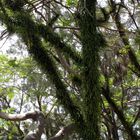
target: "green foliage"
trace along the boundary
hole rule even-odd
[[[77,0],[67,0],[66,2],[67,6],[72,6],[77,5]]]

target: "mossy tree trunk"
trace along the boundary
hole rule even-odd
[[[100,93],[99,76],[99,72],[98,68],[99,62],[99,53],[98,55],[99,49],[99,45],[98,35],[96,27],[96,0],[81,0],[80,6],[79,17],[79,23],[81,34],[81,39],[83,48],[82,52],[83,56],[83,66],[84,64],[83,71],[83,91],[84,105],[84,109],[85,107],[84,113],[86,125],[87,128],[86,129],[84,137],[85,140],[98,140],[99,138],[99,129],[98,124],[99,126],[100,108]]]

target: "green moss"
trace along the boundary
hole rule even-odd
[[[88,140],[99,140],[99,126],[98,128],[100,117],[100,85],[99,81],[100,77],[98,68],[99,64],[99,53],[101,45],[100,43],[99,45],[100,39],[99,41],[100,37],[98,33],[97,34],[96,25],[96,16],[95,11],[96,13],[95,5],[96,7],[96,1],[87,0],[86,3],[86,9],[84,3],[84,1],[81,5],[81,9],[83,9],[83,10],[80,14],[79,24],[81,33],[81,39],[83,47],[82,49],[83,61],[83,68],[84,66],[83,73],[83,88],[84,108],[84,112],[86,124],[86,131],[83,137]]]

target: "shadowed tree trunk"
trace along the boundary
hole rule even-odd
[[[83,47],[82,51],[83,57],[83,90],[84,108],[85,108],[84,112],[86,124],[86,129],[84,137],[85,140],[98,140],[99,138],[99,127],[98,127],[100,115],[100,95],[99,76],[99,69],[98,71],[99,59],[98,53],[99,51],[99,43],[97,31],[96,26],[96,0],[81,0],[80,6],[79,17],[79,23],[81,34],[81,39]]]

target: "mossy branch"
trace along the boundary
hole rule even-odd
[[[68,56],[73,60],[75,60],[73,61],[79,65],[81,65],[82,61],[82,59],[80,55],[76,52],[76,50],[67,45],[65,44],[67,43],[64,43],[57,33],[53,32],[52,28],[48,25],[49,26],[43,26],[45,25],[42,24],[38,25],[38,28],[37,26],[40,35],[44,38],[47,43],[47,41],[49,42],[57,49],[58,49],[64,54]]]
[[[121,7],[119,7],[119,11],[116,7],[116,3],[112,0],[110,0],[111,4],[111,8],[113,9],[112,12],[114,13],[112,13],[115,18],[114,19],[116,26],[118,30],[119,35],[122,41],[125,46],[129,46],[128,51],[128,55],[132,65],[133,65],[137,72],[140,73],[140,64],[137,58],[137,57],[134,52],[131,46],[128,38],[123,25],[121,22],[121,19],[119,13]]]
[[[48,76],[53,84],[55,85],[56,89],[56,96],[58,100],[71,115],[75,122],[80,125],[80,124],[84,122],[83,120],[83,116],[82,115],[79,107],[75,105],[71,98],[70,97],[65,85],[62,81],[59,72],[57,71],[57,67],[55,66],[53,61],[49,55],[47,51],[43,45],[41,41],[41,37],[39,36],[41,32],[38,32],[38,27],[29,16],[27,13],[17,13],[13,14],[13,17],[7,16],[5,17],[7,18],[3,18],[3,22],[8,26],[6,27],[11,27],[6,29],[9,31],[17,34],[22,38],[23,42],[27,45],[28,49],[28,50],[41,67],[41,68]],[[52,32],[46,28],[47,29],[43,31],[44,33],[47,37],[48,41],[52,41],[51,44],[53,41],[56,42],[52,45],[56,45],[55,43],[58,43],[60,48],[61,49],[66,51],[64,52],[70,53],[68,52],[72,50],[63,43],[61,41],[60,43],[59,37],[55,34],[57,41],[53,38],[54,36]],[[48,30],[48,34],[44,32],[46,31],[47,32]],[[43,27],[45,26],[40,26]]]
[[[81,65],[82,63],[82,58],[75,49],[66,44],[58,34],[54,32],[50,25],[50,23],[48,23],[48,25],[41,24],[36,22],[37,23],[34,23],[30,15],[23,9],[19,12],[17,10],[16,12],[9,9],[11,14],[8,19],[6,14],[6,17],[5,15],[6,11],[2,3],[0,3],[0,6],[2,10],[0,19],[7,27],[9,32],[10,31],[11,33],[15,33],[18,29],[18,33],[19,31],[23,33],[24,33],[24,29],[20,29],[28,25],[29,26],[31,26],[27,29],[30,31],[31,30],[35,33],[33,34],[38,34],[38,36],[43,37],[43,39],[51,44],[51,46],[55,47],[55,48],[60,50],[63,54],[70,57],[76,64]],[[17,28],[15,29],[11,30],[11,24],[13,24],[14,28]],[[4,11],[5,13],[2,12]]]
[[[83,119],[79,108],[75,105],[74,104],[69,95],[68,91],[66,90],[66,86],[64,84],[61,80],[60,74],[58,73],[57,69],[54,64],[52,60],[49,56],[47,52],[43,46],[42,47],[41,43],[37,37],[33,35],[30,41],[32,42],[31,47],[30,45],[29,51],[32,55],[33,54],[34,59],[39,63],[44,72],[48,75],[50,79],[54,84],[56,88],[56,96],[59,102],[63,105],[64,105],[64,108],[69,111],[72,117],[76,122],[77,123],[83,122]]]

